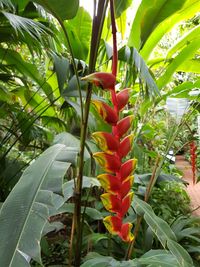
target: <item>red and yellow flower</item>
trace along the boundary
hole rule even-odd
[[[97,100],[93,100],[92,103],[97,111],[105,122],[106,122],[112,126],[112,133],[104,132],[96,132],[91,135],[102,151],[100,152],[94,153],[94,158],[106,173],[101,174],[97,177],[106,193],[101,195],[101,199],[104,207],[113,214],[104,218],[103,222],[109,232],[120,237],[120,238],[126,242],[131,242],[134,237],[131,231],[132,227],[132,223],[124,223],[123,220],[131,204],[133,197],[133,193],[131,189],[134,178],[133,175],[137,160],[133,159],[126,160],[125,158],[131,150],[134,136],[131,134],[127,135],[127,133],[130,129],[133,121],[133,116],[128,116],[122,119],[119,119],[120,111],[128,104],[130,89],[126,88],[118,93],[115,92],[115,87],[116,79],[114,75],[110,73],[98,73],[94,73],[83,78],[102,88],[111,92],[113,108],[104,102]]]

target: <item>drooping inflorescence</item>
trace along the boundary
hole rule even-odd
[[[104,73],[100,72],[98,73],[94,73],[83,78],[85,80],[89,81],[105,90],[109,90],[111,93],[111,99],[113,106],[111,106],[104,102],[99,100],[92,101],[92,103],[104,121],[112,126],[112,133],[104,132],[96,132],[91,135],[101,150],[101,152],[94,153],[94,157],[98,163],[105,172],[97,177],[105,191],[105,193],[101,195],[101,199],[104,206],[112,214],[104,218],[103,222],[109,232],[112,234],[120,236],[125,242],[131,242],[134,238],[131,232],[132,225],[130,222],[124,223],[123,220],[131,204],[133,196],[131,189],[134,177],[133,174],[137,160],[133,159],[125,160],[132,147],[133,135],[128,133],[131,127],[133,119],[132,115],[121,119],[120,112],[126,105],[128,103],[130,90],[127,87],[118,93],[115,92],[115,87],[116,79],[114,75],[110,73]]]
[[[197,156],[196,153],[197,147],[195,143],[195,141],[192,141],[190,144],[190,158],[192,167],[193,179],[193,184],[197,183],[196,182],[196,160]]]

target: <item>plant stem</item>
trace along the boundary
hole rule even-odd
[[[139,232],[140,227],[143,217],[144,216],[137,216],[137,219],[133,234],[134,235],[134,239],[133,240],[130,244],[127,251],[125,259],[128,260],[130,259],[133,252],[134,247],[136,240],[136,238]]]
[[[75,223],[74,219],[75,219],[73,215],[72,220],[72,224],[71,229],[70,240],[69,249],[69,253],[68,266],[71,267],[72,260],[73,250],[73,240],[75,227]]]
[[[156,176],[156,172],[159,166],[160,159],[161,159],[159,155],[156,160],[156,161],[151,177],[146,191],[144,199],[145,202],[148,202],[149,197],[154,184],[155,176]]]

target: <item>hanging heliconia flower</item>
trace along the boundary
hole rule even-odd
[[[195,141],[192,141],[190,144],[190,158],[192,167],[193,179],[193,184],[197,183],[196,182],[196,160],[197,156],[196,153],[197,147],[195,143]]]
[[[94,157],[98,163],[105,172],[97,177],[105,191],[105,193],[101,195],[101,199],[104,206],[112,214],[104,218],[103,222],[110,233],[119,236],[126,242],[131,242],[134,238],[131,232],[132,224],[130,223],[124,223],[123,220],[131,204],[133,197],[133,193],[131,190],[134,178],[132,175],[136,165],[136,159],[132,159],[126,160],[124,159],[131,150],[133,141],[133,134],[126,135],[130,129],[133,121],[133,116],[128,116],[120,120],[120,111],[127,105],[129,98],[129,89],[124,89],[118,93],[115,93],[115,83],[116,81],[115,76],[109,73],[103,73],[94,73],[83,78],[83,79],[93,83],[103,89],[111,91],[112,101],[113,107],[110,106],[104,102],[97,100],[92,101],[92,103],[104,121],[112,126],[112,133],[104,132],[96,132],[91,135],[101,150],[101,152],[94,153]]]

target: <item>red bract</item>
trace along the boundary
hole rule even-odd
[[[133,115],[129,115],[131,116],[128,116],[124,118],[119,121],[118,120],[117,126],[117,130],[119,137],[120,138],[124,136],[130,128],[132,124],[133,120]]]
[[[110,73],[102,72],[96,72],[82,78],[82,80],[85,80],[94,84],[97,86],[101,87],[102,89],[109,90],[114,90],[115,85],[116,81],[116,79],[114,75]]]
[[[118,120],[118,116],[114,109],[112,108],[107,104],[101,101],[97,100],[93,100],[92,103],[95,107],[98,113],[101,115],[102,119],[104,119],[107,123],[112,125],[116,125],[116,124]]]
[[[118,108],[120,110],[121,110],[127,105],[129,98],[129,96],[130,88],[126,88],[124,89],[118,93],[117,92],[116,98],[117,96]]]
[[[105,171],[113,173],[118,172],[121,166],[121,163],[118,157],[113,154],[109,154],[104,152],[96,152],[98,153],[94,153],[93,155],[98,162],[99,164]]]
[[[120,142],[119,151],[120,157],[126,157],[126,156],[130,151],[132,147],[133,139],[134,135],[132,134],[127,136]]]
[[[128,102],[130,89],[126,88],[117,94],[115,92],[115,76],[108,73],[94,73],[84,78],[85,79],[100,87],[111,90],[111,99],[113,107],[99,100],[93,100],[92,103],[104,121],[112,126],[112,133],[100,132],[93,133],[92,136],[99,147],[103,152],[94,153],[94,157],[103,170],[108,173],[102,174],[97,177],[105,191],[105,193],[101,195],[101,199],[104,206],[108,211],[115,214],[104,218],[104,223],[108,231],[113,234],[118,235],[124,242],[130,242],[133,240],[133,236],[131,232],[132,224],[130,223],[123,223],[123,219],[131,204],[133,196],[133,192],[130,191],[132,186],[133,180],[132,174],[135,168],[136,163],[136,159],[130,159],[126,161],[122,158],[126,157],[131,150],[133,141],[133,136],[132,134],[125,136],[130,129],[133,121],[133,116],[131,115],[119,120],[119,112],[125,107]]]
[[[118,150],[119,146],[119,142],[112,134],[105,132],[96,132],[92,134],[93,139],[95,140],[100,149],[104,150],[102,151],[112,152],[116,152]]]
[[[100,181],[101,185],[107,193],[108,192],[115,193],[119,192],[119,191],[121,187],[121,182],[116,176],[109,174],[102,174],[98,176],[97,177],[99,181]]]

